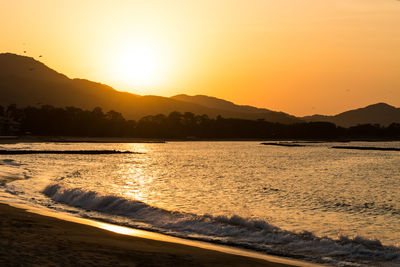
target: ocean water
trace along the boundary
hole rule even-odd
[[[389,266],[400,266],[400,151],[335,150],[329,147],[336,145],[388,147],[400,147],[400,142],[308,143],[303,147],[286,147],[264,146],[256,142],[170,142],[162,144],[25,143],[8,145],[0,145],[0,149],[31,150],[86,150],[107,149],[139,152],[135,154],[92,155],[59,155],[55,154],[9,155],[0,155],[0,179],[9,179],[0,188],[0,200],[46,208],[75,215],[168,234],[172,235],[247,248],[271,254],[340,266],[384,265]]]

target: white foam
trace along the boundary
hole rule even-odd
[[[301,258],[317,262],[339,265],[350,265],[354,263],[370,264],[381,263],[387,263],[400,266],[400,249],[392,246],[383,246],[379,240],[371,240],[360,237],[351,238],[343,236],[336,240],[326,237],[318,237],[311,233],[306,231],[300,233],[283,230],[264,221],[243,218],[235,215],[230,217],[225,216],[199,215],[169,211],[148,205],[142,202],[109,195],[103,196],[95,192],[76,188],[68,188],[60,184],[51,184],[44,189],[43,193],[54,201],[71,206],[113,215],[118,215],[130,218],[133,226],[136,222],[149,224],[150,229],[183,237],[192,238],[245,247],[262,251],[277,255]]]

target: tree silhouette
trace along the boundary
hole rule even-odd
[[[126,120],[119,112],[112,110],[104,113],[101,107],[97,107],[90,111],[74,107],[57,108],[49,105],[44,105],[40,107],[31,107],[19,108],[15,105],[11,105],[6,108],[0,106],[0,135],[18,134],[22,135],[27,134],[46,136],[69,136],[92,137],[135,137],[181,139],[312,139],[328,140],[349,139],[393,139],[400,140],[400,124],[394,123],[387,127],[382,127],[378,125],[365,124],[347,128],[337,127],[334,123],[322,122],[298,123],[289,125],[269,122],[264,120],[252,120],[225,118],[218,116],[214,119],[204,115],[197,115],[190,112],[181,113],[176,111],[171,113],[167,116],[162,114],[146,116],[138,121]]]

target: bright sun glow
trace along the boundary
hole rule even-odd
[[[164,61],[159,50],[149,45],[128,45],[124,47],[115,49],[114,54],[111,59],[111,68],[113,76],[117,81],[133,87],[155,86],[160,84],[161,82],[164,70]]]

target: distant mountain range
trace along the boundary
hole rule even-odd
[[[224,113],[228,112],[233,115],[236,114],[240,114],[240,117],[229,116],[233,118],[254,119],[263,119],[267,121],[274,122],[279,122],[288,124],[302,122],[299,118],[293,116],[286,113],[273,111],[267,109],[261,108],[257,108],[252,106],[244,105],[237,105],[231,102],[221,99],[213,97],[202,95],[191,96],[183,94],[179,94],[181,95],[172,96],[171,99],[182,101],[199,105],[212,109],[218,110]],[[221,117],[226,117],[221,114]]]
[[[400,123],[400,108],[396,108],[392,106],[385,103],[378,103],[366,107],[348,111],[332,116],[317,115],[302,117],[303,120],[308,121],[324,121],[331,122],[335,124],[340,126],[347,127],[356,125],[361,124],[379,124],[384,126],[388,126],[392,123]]]
[[[206,114],[211,117],[221,116],[226,118],[263,119],[274,122],[287,123],[301,122],[301,120],[295,117],[284,113],[267,110],[237,106],[232,103],[233,108],[204,105],[190,101],[185,101],[178,96],[170,98],[157,96],[142,96],[124,92],[120,92],[106,85],[82,79],[71,79],[49,68],[42,63],[32,58],[3,52],[0,56],[0,105],[16,104],[20,106],[48,104],[61,107],[72,106],[89,109],[99,106],[106,110],[115,110],[121,112],[125,118],[136,120],[148,115],[168,114],[174,111],[185,112],[191,112],[195,114]],[[221,99],[221,102],[230,103]]]
[[[231,102],[213,97],[201,95],[193,96],[183,95],[177,95],[170,98],[150,95],[144,96],[118,91],[106,85],[82,79],[72,79],[49,68],[42,63],[32,58],[3,52],[0,56],[0,105],[18,104],[18,106],[39,105],[47,104],[60,107],[73,106],[85,109],[92,109],[98,106],[107,111],[112,109],[121,112],[125,118],[137,120],[147,115],[168,114],[173,111],[190,112],[197,114],[206,114],[211,117],[221,116],[225,118],[257,119],[288,124],[309,121],[328,121],[344,127],[365,123],[378,123],[382,125],[387,125],[393,122],[400,123],[400,109],[381,103],[373,105],[360,109],[348,111],[334,116],[328,116],[318,115],[302,117],[296,117],[286,113],[273,111],[266,109],[242,105],[237,105]]]

